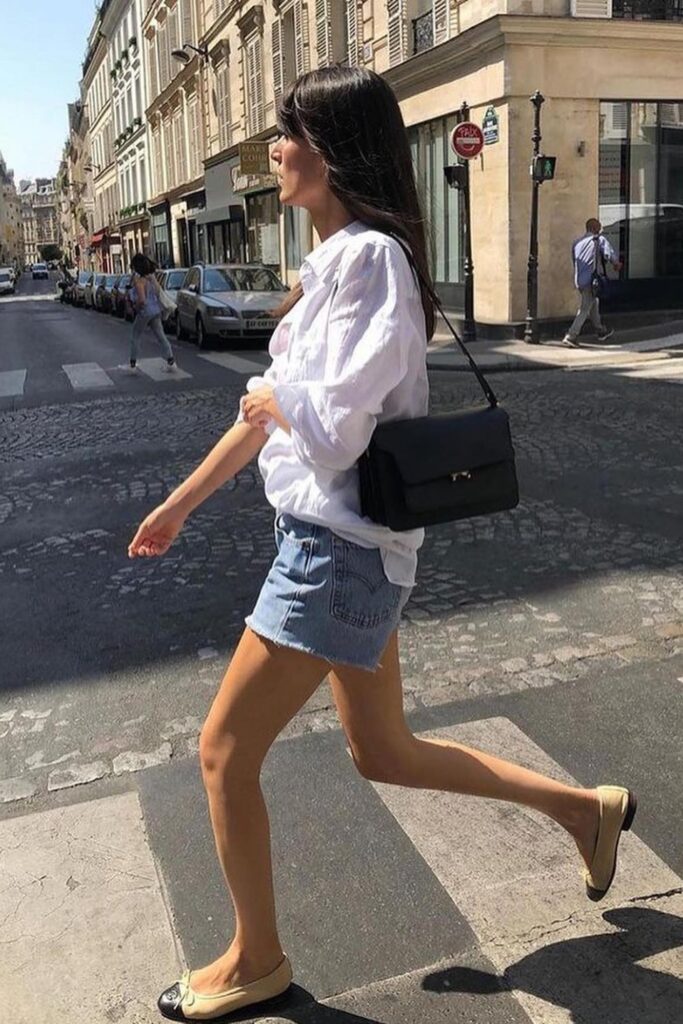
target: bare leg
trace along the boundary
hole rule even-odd
[[[573,836],[587,864],[593,853],[598,828],[599,802],[595,791],[568,786],[522,767],[460,744],[439,740],[423,740],[412,735],[404,719],[397,637],[395,633],[389,643],[380,669],[369,679],[366,672],[346,667],[337,667],[330,677],[334,697],[355,763],[366,778],[410,787],[447,791],[509,801],[529,806],[550,816]]]
[[[330,664],[303,653],[271,644],[246,628],[204,726],[200,741],[200,759],[217,850],[235,908],[236,924],[234,940],[226,953],[211,965],[192,973],[192,986],[204,995],[219,992],[237,984],[246,984],[272,972],[283,957],[276,922],[268,815],[259,780],[262,763],[272,742],[325,678]]]

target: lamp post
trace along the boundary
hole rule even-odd
[[[538,234],[539,190],[541,182],[536,176],[532,174],[532,196],[529,253],[528,259],[527,282],[527,310],[524,337],[525,342],[532,344],[539,344],[539,334],[537,318],[538,312]],[[540,155],[541,129],[541,108],[545,99],[538,89],[529,99],[534,108],[534,126],[532,134],[533,156],[532,168],[536,163],[536,158]]]

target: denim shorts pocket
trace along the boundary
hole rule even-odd
[[[313,547],[317,530],[315,526],[295,519],[287,514],[281,513],[275,517],[275,533],[278,546],[283,542],[293,544],[307,551]]]
[[[334,618],[360,629],[372,629],[396,615],[401,596],[402,588],[390,582],[385,575],[379,548],[364,548],[340,538],[332,534],[332,568],[331,613]]]

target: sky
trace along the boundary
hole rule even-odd
[[[0,149],[9,168],[14,169],[16,179],[54,176],[57,172],[63,146],[68,134],[67,104],[79,97],[78,87],[81,76],[81,65],[86,49],[87,37],[95,17],[95,1],[89,0],[0,0]]]

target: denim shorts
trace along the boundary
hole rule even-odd
[[[251,615],[245,619],[247,626],[265,639],[318,656],[328,661],[374,671],[392,633],[397,627],[411,588],[393,584],[386,577],[379,548],[365,548],[341,538],[323,526],[303,521],[282,512],[275,517],[276,555]]]

